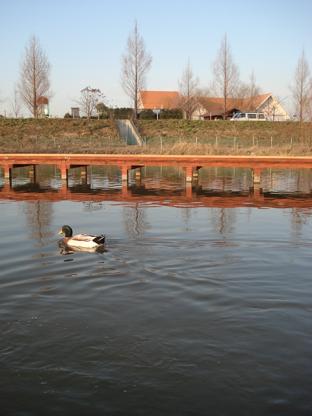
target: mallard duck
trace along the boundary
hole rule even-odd
[[[105,240],[105,236],[102,234],[97,236],[84,234],[78,234],[73,236],[73,232],[72,228],[68,225],[63,225],[58,234],[64,235],[63,242],[68,246],[80,248],[85,249],[98,248],[96,247],[104,246]]]

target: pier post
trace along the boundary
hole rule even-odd
[[[193,171],[193,179],[194,181],[198,181],[199,175],[199,171],[201,167],[196,166],[196,167]]]
[[[58,193],[63,197],[61,198],[66,199],[67,193],[67,183],[64,181],[62,181],[61,186],[58,190]]]
[[[259,182],[258,184],[254,184],[252,191],[254,199],[259,200],[263,200],[264,198],[264,196],[262,192],[262,187],[261,189]]]
[[[58,166],[59,170],[60,168],[61,178],[63,180],[67,180],[68,178],[68,171],[67,166],[65,161],[62,161]]]
[[[186,178],[186,183],[191,183],[193,179],[193,167],[191,166],[187,166],[186,168],[185,166]]]
[[[186,182],[186,197],[188,198],[192,198],[192,182]]]
[[[253,168],[253,182],[254,186],[256,184],[260,184],[261,182],[261,173],[262,169],[258,168]]]
[[[84,181],[82,182],[86,182],[87,179],[88,167],[87,165],[83,166],[82,165],[80,173],[81,177],[81,179]]]
[[[126,181],[122,181],[122,191],[121,193],[123,198],[129,197],[128,196],[129,192],[128,187],[128,182]]]
[[[263,199],[263,197],[261,185],[261,173],[262,169],[258,168],[253,168],[253,185],[252,189],[253,197],[258,200],[259,199]]]
[[[141,179],[141,168],[137,168],[135,172],[135,177],[136,181],[140,181]]]
[[[10,180],[9,179],[5,179],[4,182],[2,189],[2,191],[3,193],[10,192],[11,188],[12,188],[12,184]]]
[[[4,164],[3,168],[4,172],[4,179],[8,179],[11,183],[12,177],[12,172],[13,166],[10,164]]]
[[[37,182],[37,172],[36,165],[34,164],[31,165],[31,170],[29,172],[29,176],[32,182],[35,183]]]
[[[122,165],[121,168],[121,174],[122,182],[128,182],[129,166],[125,165]]]

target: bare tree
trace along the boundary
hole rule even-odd
[[[312,99],[311,99],[307,109],[307,119],[310,121],[312,121]]]
[[[20,96],[18,90],[17,86],[15,86],[13,94],[13,97],[11,101],[11,107],[14,115],[16,119],[17,118],[20,116],[21,108]]]
[[[139,34],[137,22],[135,22],[133,31],[128,38],[126,52],[122,57],[122,73],[121,71],[122,86],[126,94],[129,96],[133,103],[134,113],[134,118],[136,119],[138,112],[138,94],[140,90],[144,89],[145,83],[145,77],[147,72],[150,68],[152,61],[152,56],[146,51],[143,37]]]
[[[257,85],[254,71],[252,71],[250,75],[248,87],[248,94],[251,98],[255,97],[261,93],[261,88]]]
[[[248,83],[240,82],[238,87],[236,91],[235,92],[237,105],[242,107],[250,111],[255,111],[255,105],[256,103],[255,98],[260,94],[261,90],[261,88],[257,85],[255,76],[254,71],[252,71],[249,78],[249,82]]]
[[[239,71],[237,66],[233,61],[230,47],[227,40],[227,35],[225,34],[223,39],[216,59],[213,66],[214,78],[214,88],[218,94],[220,94],[223,98],[223,110],[224,114],[223,116],[225,119],[228,106],[228,98],[235,96],[235,91],[239,83]]]
[[[192,116],[198,105],[197,99],[199,92],[198,86],[199,82],[198,78],[194,76],[190,62],[190,60],[188,60],[187,64],[182,74],[182,77],[179,83],[180,92],[181,96],[180,105],[181,109],[185,112],[186,119],[191,120]]]
[[[50,65],[47,56],[41,47],[37,37],[33,36],[30,39],[28,44],[25,49],[25,55],[20,68],[20,81],[18,87],[21,98],[26,106],[36,119],[38,116],[38,106],[37,101],[39,97],[49,95],[50,83],[49,77],[50,71]]]
[[[306,59],[304,49],[298,61],[294,77],[294,82],[291,88],[292,93],[296,111],[298,119],[301,123],[308,115],[312,100],[312,80],[309,65]]]
[[[81,90],[81,94],[80,98],[77,102],[80,106],[82,111],[86,116],[89,120],[96,112],[97,106],[101,99],[105,98],[104,97],[100,90],[101,89],[92,88],[88,86]]]

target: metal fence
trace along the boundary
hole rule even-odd
[[[297,146],[306,146],[311,147],[312,143],[312,136],[308,138],[292,137],[288,137],[284,138],[271,136],[267,137],[252,136],[248,138],[244,137],[244,138],[232,136],[216,136],[212,137],[195,137],[191,139],[163,137],[162,136],[156,137],[147,137],[143,138],[143,143],[145,146],[158,147],[162,150],[169,146],[180,144],[195,146],[209,146],[217,148],[248,149],[249,148],[266,148],[287,147],[291,148]]]

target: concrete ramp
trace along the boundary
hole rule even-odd
[[[142,146],[142,139],[138,131],[132,121],[128,119],[120,119],[116,121],[117,126],[120,137],[129,145],[137,145]]]

